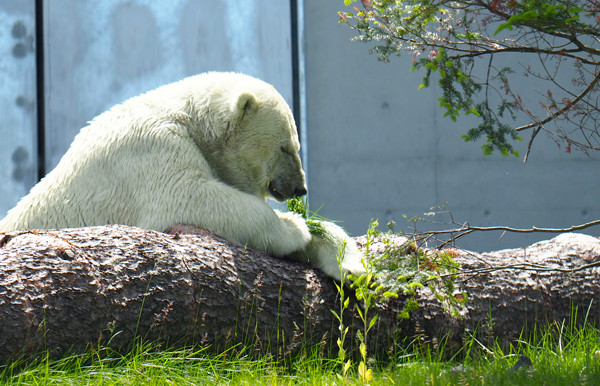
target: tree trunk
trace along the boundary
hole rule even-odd
[[[335,351],[339,324],[330,310],[339,310],[339,296],[334,282],[322,273],[302,264],[276,259],[231,243],[208,233],[196,235],[175,235],[122,226],[106,226],[63,230],[14,232],[0,235],[0,362],[46,350],[54,357],[106,345],[118,350],[126,350],[136,338],[161,343],[165,347],[197,345],[209,346],[212,351],[219,352],[238,343],[249,345],[259,354],[286,355],[320,342],[324,351]],[[571,269],[600,260],[600,240],[589,236],[566,234],[526,248],[478,254],[460,251],[456,260],[462,264],[459,288],[467,291],[469,300],[460,318],[451,317],[425,288],[417,297],[421,306],[408,320],[397,318],[405,299],[394,300],[371,311],[379,315],[377,324],[369,334],[369,350],[372,355],[389,352],[397,345],[418,339],[433,342],[446,338],[445,351],[451,353],[459,349],[472,333],[484,338],[496,338],[504,347],[525,333],[550,323],[568,321],[574,316],[580,324],[586,317],[588,323],[600,321],[598,266],[577,270]],[[553,267],[553,271],[507,269],[467,274],[472,270],[525,262]],[[345,343],[356,346],[355,331],[361,324],[353,309],[357,304],[353,299],[344,323],[352,327]],[[557,268],[571,271],[558,273]]]

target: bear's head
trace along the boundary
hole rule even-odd
[[[243,191],[264,198],[271,198],[280,201],[306,194],[305,174],[303,170],[299,154],[300,146],[296,127],[291,110],[283,98],[272,86],[257,79],[245,77],[238,85],[228,88],[226,92],[219,92],[219,98],[213,98],[211,105],[218,101],[218,107],[223,108],[224,96],[228,99],[227,127],[218,134],[219,139],[214,142],[207,158],[213,166],[213,171],[222,181]]]
[[[242,187],[235,183],[240,189],[264,198],[268,197],[281,201],[306,194],[305,176],[299,154],[300,147],[296,127],[292,113],[286,102],[273,88],[262,92],[242,92],[234,98],[232,108],[237,121],[234,135],[229,139],[235,143],[235,154],[228,153],[237,159],[237,171],[244,171]]]

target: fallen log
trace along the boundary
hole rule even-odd
[[[207,233],[192,235],[169,234],[122,226],[111,226],[74,229],[12,232],[0,236],[0,362],[44,351],[55,357],[105,346],[125,351],[137,338],[167,346],[209,346],[213,352],[219,352],[240,343],[260,354],[287,355],[319,343],[326,352],[335,352],[339,324],[330,310],[339,310],[339,296],[334,282],[324,274],[304,264],[275,259]],[[466,290],[469,299],[459,318],[451,316],[425,287],[418,295],[419,307],[408,320],[397,318],[406,300],[401,297],[377,306],[378,322],[369,334],[370,355],[389,353],[398,345],[413,341],[444,342],[446,353],[456,352],[471,335],[493,339],[506,346],[520,336],[551,323],[567,321],[597,323],[600,319],[600,267],[600,240],[591,236],[564,234],[526,248],[479,254],[458,250],[456,261],[463,265],[456,279],[459,290]],[[358,304],[353,297],[344,323],[352,328],[346,343],[357,346],[354,332],[362,323],[352,309]],[[371,249],[382,248],[382,244],[374,244]]]

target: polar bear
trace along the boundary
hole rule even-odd
[[[121,224],[162,231],[176,224],[188,224],[206,229],[227,239],[267,253],[275,257],[287,258],[308,262],[336,279],[341,278],[337,259],[338,249],[345,243],[345,254],[341,267],[348,273],[359,274],[364,271],[361,256],[353,240],[338,226],[324,221],[325,236],[312,236],[305,222],[299,215],[273,210],[264,199],[271,198],[280,201],[306,194],[305,176],[298,153],[300,146],[291,110],[282,97],[272,86],[260,80],[243,74],[212,72],[190,77],[130,99],[93,119],[76,137],[57,167],[39,182],[0,222],[0,232],[22,229],[64,228],[111,224]]]

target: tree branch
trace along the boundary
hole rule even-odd
[[[541,126],[555,119],[559,116],[567,112],[573,105],[577,103],[590,92],[597,85],[600,80],[600,70],[583,92],[576,97],[569,105],[567,105],[541,121],[518,127],[514,130],[521,131],[532,128],[532,127]]]
[[[565,228],[545,228],[541,227],[523,228],[516,228],[505,226],[497,226],[485,227],[471,226],[467,224],[462,226],[461,228],[451,229],[436,231],[431,231],[419,232],[419,235],[437,235],[455,233],[469,231],[506,231],[518,233],[532,233],[536,232],[557,233],[565,233],[579,231],[593,226],[600,225],[600,220],[596,220],[594,221]]]

